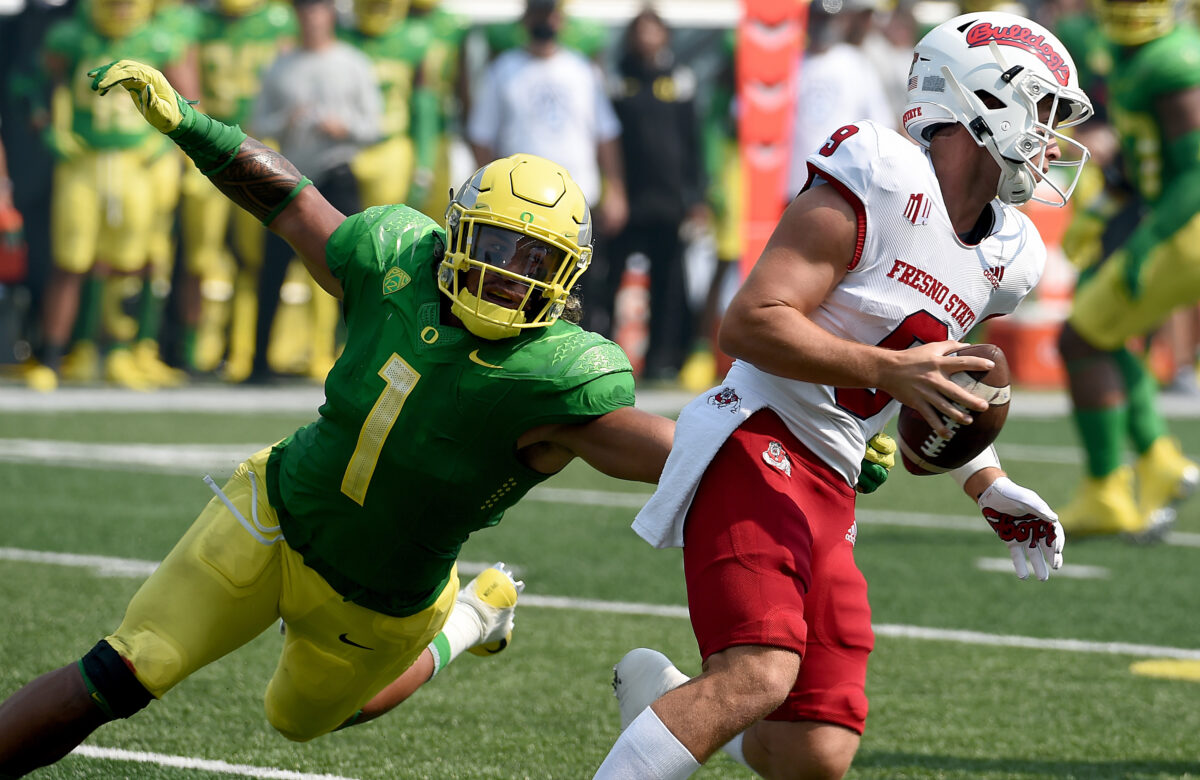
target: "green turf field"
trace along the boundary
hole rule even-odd
[[[1067,545],[1065,570],[1046,584],[1016,580],[1003,546],[949,479],[917,478],[898,472],[877,494],[861,499],[857,557],[869,583],[878,639],[867,684],[872,713],[851,778],[1200,778],[1200,683],[1133,675],[1133,663],[1158,658],[1200,659],[1200,500],[1185,507],[1170,543],[1146,548],[1108,539]],[[511,648],[493,659],[465,655],[402,707],[379,721],[297,745],[273,733],[262,714],[261,695],[277,660],[280,637],[273,631],[196,675],[132,720],[104,727],[85,743],[85,750],[36,776],[48,778],[203,778],[219,768],[256,777],[441,778],[585,778],[598,766],[618,730],[610,667],[626,650],[642,644],[664,650],[688,674],[700,664],[686,618],[680,552],[651,550],[628,529],[644,486],[619,483],[573,465],[463,549],[466,565],[508,561],[528,583]],[[221,480],[241,457],[310,419],[303,411],[22,411],[16,392],[1,389],[0,462],[0,699],[30,678],[75,659],[119,622],[125,602],[212,495],[200,479],[207,470]],[[1067,499],[1081,470],[1072,429],[1063,417],[1013,417],[1001,437],[1001,455],[1013,476],[1058,505]],[[1188,453],[1200,457],[1200,419],[1172,422]],[[721,754],[697,777],[750,777]]]

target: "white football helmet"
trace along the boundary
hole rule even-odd
[[[1002,169],[997,196],[1006,203],[1019,204],[1032,200],[1058,206],[1065,205],[1076,185],[1090,152],[1081,144],[1056,130],[1080,124],[1092,115],[1092,103],[1078,85],[1077,70],[1065,46],[1046,28],[1021,16],[999,12],[981,12],[952,18],[933,29],[916,45],[908,81],[908,99],[903,116],[903,125],[912,138],[928,148],[933,131],[947,123],[960,123],[966,127],[980,146],[986,147]],[[1050,173],[1041,173],[1045,150],[1056,140],[1062,153],[1062,159],[1050,162]],[[1039,118],[1039,108],[1049,101],[1046,122]],[[1034,194],[1040,182],[1055,194]]]

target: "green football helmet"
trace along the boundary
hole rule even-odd
[[[513,337],[528,329],[550,326],[563,314],[570,291],[592,260],[592,226],[589,207],[581,190],[563,167],[535,155],[519,154],[489,163],[474,173],[453,196],[445,215],[448,243],[438,274],[439,287],[453,302],[451,310],[475,336],[492,340]]]
[[[1096,11],[1106,36],[1116,43],[1125,46],[1141,45],[1165,35],[1173,29],[1177,18],[1177,4],[1175,0],[1094,0]]]

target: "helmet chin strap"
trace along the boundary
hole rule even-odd
[[[1014,167],[1010,161],[1004,160],[1001,164],[1001,174],[997,193],[997,197],[1003,202],[1013,205],[1021,205],[1029,201],[1033,196],[1035,184],[1034,177],[1023,164]]]

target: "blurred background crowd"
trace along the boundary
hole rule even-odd
[[[711,341],[722,307],[740,278],[743,241],[735,34],[741,8],[732,0],[637,4],[604,0],[442,1],[430,0],[0,0],[0,205],[0,366],[15,379],[45,392],[67,383],[109,383],[142,391],[197,381],[271,383],[290,376],[322,380],[339,351],[339,305],[311,282],[286,245],[228,202],[170,142],[147,125],[126,99],[93,95],[87,71],[122,57],[157,66],[199,109],[280,149],[344,214],[385,203],[407,202],[440,222],[449,194],[479,163],[521,151],[547,156],[568,168],[589,197],[598,230],[596,260],[583,282],[584,325],[620,342],[643,380],[701,390],[715,381],[722,362]],[[1033,4],[871,0],[817,0],[808,8],[804,52],[797,62],[789,167],[780,207],[805,184],[805,159],[841,124],[866,118],[899,128],[913,44],[926,30],[960,12],[990,8],[1026,14],[1055,30],[1074,54],[1084,86],[1102,112],[1087,137],[1097,160],[1070,225],[1060,216],[1042,227],[1057,253],[1047,274],[1047,292],[1009,337],[1034,340],[1065,315],[1076,259],[1102,255],[1106,233],[1137,195],[1121,171],[1119,143],[1103,112],[1110,45],[1086,0],[1046,0]],[[1171,318],[1160,339],[1160,380],[1184,392],[1196,392],[1197,311],[1192,306]],[[1060,381],[1052,366],[1033,366],[1025,378],[1044,385]],[[1176,22],[1183,24],[1189,8],[1155,1]]]

